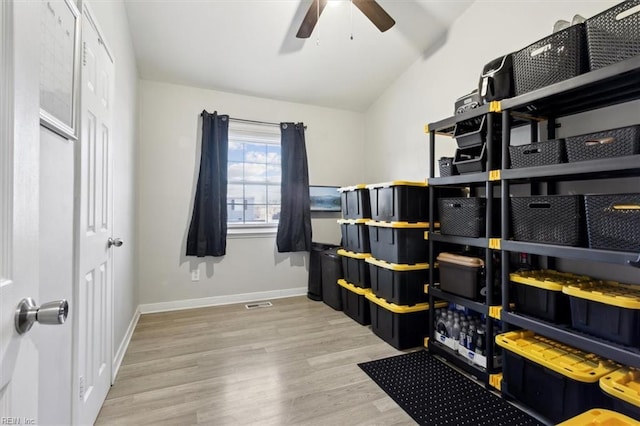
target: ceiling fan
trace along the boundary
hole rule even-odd
[[[375,0],[351,0],[352,4],[354,5],[383,33],[395,25],[395,21],[391,17]],[[297,38],[309,38],[313,30],[317,23],[319,16],[322,12],[327,4],[327,0],[313,0],[313,1],[306,14],[296,35]]]

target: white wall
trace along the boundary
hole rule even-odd
[[[365,116],[367,149],[365,154],[366,162],[365,179],[369,182],[381,181],[401,178],[419,180],[428,176],[428,137],[424,132],[424,125],[453,115],[453,106],[456,99],[477,87],[479,76],[485,64],[500,56],[520,49],[551,33],[553,25],[557,19],[570,20],[576,12],[587,18],[616,4],[618,0],[604,1],[557,1],[551,2],[478,0],[468,8],[452,26],[442,47],[426,59],[419,59],[370,107]],[[454,153],[455,145],[449,138],[439,138],[436,147],[436,158]]]
[[[203,109],[228,114],[232,117],[274,122],[286,121],[303,122],[307,125],[306,140],[311,184],[344,186],[362,182],[365,167],[362,161],[363,137],[363,115],[357,113],[149,81],[141,81],[139,93],[140,105],[140,129],[138,218],[140,303],[145,304],[265,292],[289,294],[307,287],[307,254],[278,254],[275,245],[275,236],[248,238],[227,237],[227,256],[219,258],[198,258],[185,256],[186,237],[190,221],[199,161],[199,116]],[[338,243],[340,238],[336,217],[313,219],[313,241]],[[200,282],[191,282],[190,270],[200,268]]]
[[[122,247],[114,249],[113,257],[114,265],[114,350],[118,350],[126,334],[130,323],[136,311],[138,303],[136,256],[136,198],[137,106],[138,73],[123,0],[105,1],[94,0],[89,2],[92,10],[115,60],[115,81],[113,129],[113,176],[114,210],[113,237],[122,237],[125,243]]]

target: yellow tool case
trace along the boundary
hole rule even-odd
[[[529,331],[519,330],[496,335],[495,341],[503,350],[503,373],[502,392],[524,403],[555,423],[563,421],[592,408],[601,407],[608,408],[609,402],[599,387],[599,379],[621,367],[612,362],[567,346]]]
[[[622,414],[610,410],[597,408],[585,412],[559,424],[556,426],[638,426],[639,422]]]

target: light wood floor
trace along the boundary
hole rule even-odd
[[[305,297],[272,300],[273,307],[248,310],[241,304],[145,315],[140,318],[115,382],[108,395],[97,420],[97,425],[118,424],[188,425],[192,424],[243,425],[414,425],[414,421],[355,364],[401,353],[374,335],[369,327],[361,326],[341,312],[336,311],[321,302],[311,301]]]

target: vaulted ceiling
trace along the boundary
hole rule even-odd
[[[444,39],[448,27],[470,4],[472,0],[413,1],[395,0],[378,0],[379,4],[395,19],[397,25],[382,34],[364,15],[347,0],[330,0],[310,38],[305,40],[294,37],[312,0],[125,0],[128,17],[141,78],[282,100],[364,112],[418,57],[429,55]]]

